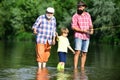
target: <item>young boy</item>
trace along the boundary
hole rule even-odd
[[[63,27],[62,29],[61,27],[61,34],[59,37],[57,33],[55,34],[57,34],[58,48],[57,50],[59,58],[59,62],[57,66],[57,69],[60,70],[64,70],[64,68],[66,61],[66,54],[68,51],[68,47],[74,54],[75,52],[70,45],[68,38],[67,38],[69,31],[67,28]]]

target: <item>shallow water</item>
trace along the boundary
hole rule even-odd
[[[73,67],[73,56],[74,56],[70,51],[67,55],[67,61],[66,66],[64,71],[57,71],[56,66],[58,62],[58,56],[56,52],[56,46],[53,46],[51,51],[51,55],[49,60],[47,64],[47,68],[45,69],[38,69],[37,67],[37,63],[35,59],[35,43],[27,42],[0,42],[0,80],[120,80],[120,58],[120,54],[119,52],[120,46],[105,45],[100,45],[90,44],[89,52],[87,56],[87,60],[85,70],[81,70],[80,66],[77,70],[74,70]]]

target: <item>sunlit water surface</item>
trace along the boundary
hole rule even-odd
[[[106,44],[102,45],[90,44],[89,52],[88,52],[86,65],[85,70],[81,70],[81,69],[79,66],[77,70],[74,70],[73,67],[73,56],[74,56],[70,51],[67,55],[67,61],[66,66],[64,71],[57,71],[56,66],[58,62],[58,58],[57,51],[56,53],[57,47],[55,46],[53,46],[51,51],[51,55],[47,64],[47,68],[43,69],[38,69],[36,60],[35,56],[35,43],[33,42],[2,42],[1,40],[0,45],[0,80],[120,80],[120,46],[104,45]],[[80,61],[79,64],[80,66]]]

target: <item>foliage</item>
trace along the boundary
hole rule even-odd
[[[59,32],[60,27],[68,27],[70,31],[70,34],[68,35],[72,36],[73,34],[72,30],[71,29],[71,20],[72,16],[76,11],[76,5],[79,0],[1,0],[0,3],[0,39],[11,40],[15,40],[19,41],[24,40],[32,40],[33,37],[31,28],[35,21],[38,16],[45,13],[46,8],[49,6],[51,6],[55,8],[55,16],[57,20],[57,31]],[[119,26],[120,21],[119,17],[120,13],[120,4],[119,0],[81,0],[85,2],[88,6],[86,10],[91,14],[92,19],[95,30],[95,34],[92,37],[94,41],[109,42],[109,43],[114,42],[120,43],[120,28],[119,30],[120,24]]]
[[[2,38],[2,36],[5,36],[5,39],[14,39],[19,38],[20,34],[22,36],[23,34],[24,38],[27,38],[24,35],[24,34],[29,33],[31,32],[32,34],[31,26],[32,26],[36,19],[39,15],[45,13],[45,9],[48,7],[45,5],[52,6],[53,6],[53,4],[49,4],[45,1],[39,0],[3,0],[0,5],[1,5],[0,12],[1,10],[0,15],[1,20],[2,18],[2,22],[0,24],[0,38]]]
[[[115,31],[113,26],[115,25],[116,27],[115,23],[116,22],[112,20],[114,20],[114,16],[119,16],[117,15],[113,15],[116,13],[117,9],[115,6],[115,3],[111,0],[106,0],[108,1],[104,0],[91,0],[92,5],[93,4],[91,8],[87,10],[91,13],[92,17],[95,30],[96,28],[100,28],[96,30],[95,31],[95,35],[93,36],[97,38],[97,41],[105,42],[103,41],[107,42],[111,42],[113,41],[112,37],[113,39],[113,35],[116,36],[114,33],[114,31]],[[118,18],[115,19],[118,20]]]

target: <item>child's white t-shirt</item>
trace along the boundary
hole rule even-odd
[[[61,52],[66,52],[67,54],[68,50],[68,46],[70,45],[68,38],[63,36],[58,36],[58,50],[56,51]]]

